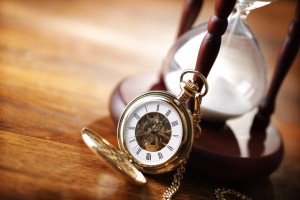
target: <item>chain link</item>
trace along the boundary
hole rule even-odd
[[[227,199],[226,196],[229,197],[234,197],[234,199],[248,200],[252,200],[252,198],[248,197],[247,196],[236,191],[231,189],[225,188],[217,188],[219,189],[215,189],[215,196],[217,200],[225,200]]]
[[[171,186],[169,186],[166,190],[163,195],[163,199],[166,200],[171,200],[174,195],[178,190],[181,184],[181,180],[183,179],[183,175],[186,170],[185,167],[187,163],[187,162],[188,157],[177,169],[177,171],[174,175],[174,178],[172,182]]]

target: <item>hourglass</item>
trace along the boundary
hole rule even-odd
[[[240,181],[251,180],[264,177],[273,172],[279,165],[283,156],[283,144],[280,135],[276,129],[270,122],[270,117],[275,107],[275,99],[281,84],[291,65],[296,55],[299,48],[300,40],[299,36],[300,32],[300,2],[298,1],[295,18],[292,22],[289,28],[289,32],[282,46],[278,60],[277,59],[276,69],[267,93],[262,100],[256,100],[259,105],[258,113],[255,116],[255,111],[250,112],[236,119],[228,120],[224,123],[211,123],[207,121],[201,124],[204,130],[200,140],[195,141],[192,159],[194,158],[193,169],[201,171],[205,174],[219,178],[232,181]],[[196,68],[202,73],[206,75],[209,73],[215,57],[211,58],[212,54],[217,55],[216,49],[213,44],[213,40],[218,41],[218,38],[213,39],[214,35],[218,35],[222,34],[222,25],[215,23],[211,18],[208,24],[208,31],[201,44],[196,64]],[[270,2],[244,1],[238,1],[236,7],[238,14],[242,19],[246,17],[250,10],[269,3]],[[253,46],[249,46],[250,49],[256,46],[257,51],[252,54],[255,55],[260,54],[258,46],[255,41]],[[241,30],[247,30],[241,23],[241,29],[230,31],[241,33]],[[235,27],[241,22],[240,19],[235,19]],[[239,14],[239,9],[245,10]],[[255,60],[253,56],[252,59],[256,62],[262,59]],[[212,22],[214,27],[210,27]],[[251,31],[242,31],[246,33]],[[239,36],[244,34],[237,34]]]
[[[268,175],[279,166],[283,154],[283,145],[280,136],[274,127],[267,122],[264,126],[260,123],[270,116],[272,112],[269,103],[273,104],[280,85],[293,59],[294,53],[299,46],[299,40],[296,36],[299,31],[299,22],[293,24],[291,30],[296,30],[287,36],[288,44],[284,48],[277,67],[281,72],[275,74],[267,96],[261,101],[265,95],[266,87],[266,66],[258,44],[245,21],[249,11],[268,4],[272,1],[238,0],[233,13],[232,11],[236,1],[232,0],[217,0],[215,8],[215,14],[206,25],[201,25],[188,31],[179,38],[169,52],[165,60],[159,83],[153,86],[158,77],[151,75],[139,75],[126,79],[119,84],[112,95],[110,107],[112,117],[116,123],[126,104],[139,94],[151,89],[166,89],[176,93],[173,86],[180,71],[189,68],[195,68],[208,78],[210,86],[210,97],[203,101],[203,108],[202,134],[200,139],[195,141],[191,164],[191,168],[206,174],[227,180],[247,180]],[[262,101],[256,121],[252,124],[255,112],[250,110],[256,107]],[[195,12],[191,12],[192,17],[187,17],[186,24],[192,18],[194,18]],[[227,32],[227,17],[231,12]],[[283,60],[288,60],[286,66],[282,65]],[[295,18],[299,21],[299,11]],[[221,37],[224,33],[221,49]],[[144,83],[138,85],[135,83]]]

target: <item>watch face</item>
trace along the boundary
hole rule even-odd
[[[120,148],[130,155],[131,159],[136,163],[146,169],[151,169],[149,173],[158,173],[164,171],[163,166],[167,163],[173,165],[181,152],[186,152],[184,146],[185,146],[189,137],[187,133],[193,134],[192,130],[187,130],[187,121],[191,119],[185,116],[184,108],[174,96],[164,93],[157,93],[151,92],[131,102],[125,110],[121,118],[118,131]]]
[[[149,165],[156,165],[164,163],[172,157],[178,149],[181,143],[182,135],[182,121],[179,115],[173,107],[166,102],[160,101],[150,101],[141,104],[133,109],[127,120],[125,134],[125,144],[128,150],[132,156],[140,162]]]

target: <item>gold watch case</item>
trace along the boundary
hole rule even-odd
[[[87,146],[101,159],[105,161],[129,176],[139,183],[145,183],[146,180],[140,171],[150,174],[158,174],[170,171],[177,167],[187,159],[192,148],[194,137],[193,118],[191,113],[184,102],[182,102],[174,95],[168,92],[156,91],[152,91],[143,94],[131,101],[125,109],[122,114],[118,124],[118,138],[119,150],[112,145],[98,134],[87,128],[82,128],[82,137]],[[182,123],[182,135],[180,144],[176,151],[171,158],[162,163],[155,165],[148,165],[137,160],[129,151],[125,143],[125,135],[126,125],[128,118],[137,107],[150,101],[161,102],[166,104],[175,110],[180,118]]]
[[[127,156],[125,156],[122,152],[117,149],[106,140],[98,134],[91,130],[87,128],[83,128],[82,131],[82,137],[84,141],[89,148],[99,159],[105,163],[108,163],[108,166],[112,168],[110,169],[115,169],[114,171],[118,173],[118,171],[120,171],[127,175],[138,183],[142,183],[140,184],[146,183],[146,180],[142,173],[133,165],[131,163]]]

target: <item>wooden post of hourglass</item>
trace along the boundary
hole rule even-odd
[[[261,153],[263,147],[258,145],[263,143],[266,137],[268,130],[267,128],[271,126],[270,121],[271,116],[275,109],[275,105],[276,97],[279,91],[280,87],[296,56],[299,49],[300,43],[300,0],[298,0],[297,4],[295,17],[292,21],[290,25],[288,30],[288,34],[283,43],[281,47],[278,59],[275,67],[275,71],[269,88],[266,97],[260,102],[258,111],[254,118],[250,131],[251,137],[248,143],[249,150],[254,150],[252,154],[255,156]],[[274,151],[274,155],[278,154],[277,156],[280,160],[281,149],[276,150],[278,151]],[[261,139],[261,142],[257,141]]]
[[[221,41],[221,37],[225,32],[227,28],[228,22],[227,18],[232,11],[237,0],[216,0],[215,5],[214,15],[210,19],[208,22],[208,31],[203,40],[200,47],[198,55],[195,69],[197,70],[206,77],[207,77],[215,61],[217,56],[220,49]],[[197,76],[194,77],[198,83],[201,88],[203,83],[200,79],[199,82]]]
[[[187,31],[190,30],[196,19],[202,6],[203,0],[185,0],[181,18],[179,27],[177,35],[177,39]]]
[[[186,32],[191,29],[201,9],[203,2],[203,0],[185,0],[179,26],[176,38],[178,39],[181,36]],[[158,82],[153,85],[152,84],[151,90],[166,90],[166,88],[164,82],[162,73],[160,73],[159,77]]]
[[[255,117],[254,124],[253,122],[253,127],[262,128],[266,128],[270,121],[270,115],[274,112],[275,106],[275,100],[281,85],[284,79],[294,60],[299,48],[300,38],[300,0],[298,0],[295,17],[291,23],[289,29],[288,35],[282,45],[275,69],[274,75],[270,85],[270,87],[266,96],[261,102],[259,106],[259,110]]]

